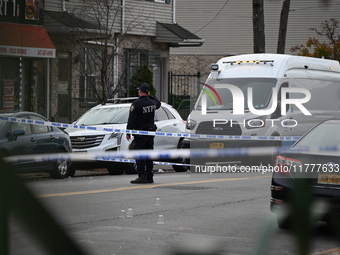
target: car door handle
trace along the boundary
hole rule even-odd
[[[56,138],[54,136],[50,135],[50,140],[54,140]]]
[[[36,139],[32,137],[30,140],[30,142],[36,142]]]
[[[157,130],[157,131],[161,131],[163,129],[160,128],[158,129]]]
[[[177,126],[177,123],[174,123],[173,126]]]

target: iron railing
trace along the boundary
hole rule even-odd
[[[195,74],[174,74],[173,72],[169,72],[168,90],[168,101],[180,114],[183,119],[187,119],[187,117],[192,109],[193,105],[197,98],[199,94],[200,90],[200,78],[201,76],[199,71]]]

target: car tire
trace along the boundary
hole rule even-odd
[[[107,170],[108,171],[110,175],[122,175],[124,173],[124,169],[123,167],[118,165],[119,166],[113,167],[108,167]]]
[[[284,218],[278,217],[277,220],[277,224],[280,229],[290,229],[291,227],[291,221],[290,217],[282,217]]]
[[[69,176],[74,177],[76,170],[76,168],[71,166],[69,166],[68,175]]]
[[[125,167],[124,167],[126,175],[127,174],[137,174],[137,168],[136,163],[125,163]]]
[[[5,151],[0,151],[0,158],[2,159],[10,155],[9,154],[8,152],[4,150]]]
[[[188,166],[172,165],[173,170],[176,172],[184,172],[188,171],[190,167]],[[190,164],[190,163],[188,159],[184,159],[184,157],[180,163],[183,164]]]
[[[60,159],[55,162],[55,166],[53,171],[49,173],[52,178],[55,179],[60,179],[67,178],[69,175],[69,162],[65,159]],[[61,155],[67,151],[61,149],[57,151],[61,157]]]
[[[176,172],[184,172],[188,171],[190,167],[189,166],[173,165],[172,166],[173,170]],[[189,159],[181,158],[179,162],[177,163],[184,164],[190,164],[190,160]],[[178,149],[182,149],[183,148],[182,145],[182,141],[183,141],[181,138],[180,140],[177,147]]]

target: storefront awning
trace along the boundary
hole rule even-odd
[[[163,23],[157,22],[156,27],[156,35],[157,35],[155,39],[156,42],[163,42],[167,43],[171,47],[197,47],[201,46],[204,42],[204,39],[202,39],[179,25],[175,23],[170,24],[168,23]]]
[[[55,58],[56,52],[55,47],[52,42],[46,30],[43,26],[39,26],[19,24],[5,23],[0,23],[0,55],[13,56],[29,57],[46,58]]]

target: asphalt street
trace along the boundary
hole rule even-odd
[[[111,176],[102,171],[93,175],[88,171],[84,174],[78,173],[72,179],[55,180],[48,178],[27,178],[23,181],[32,191],[39,201],[43,203],[72,238],[89,254],[101,255],[124,254],[176,254],[189,250],[197,254],[298,254],[296,237],[292,231],[281,230],[276,227],[274,215],[269,211],[270,183],[270,174],[254,173],[228,173],[216,175],[202,174],[177,173],[164,169],[160,172],[156,171],[154,184],[138,185],[130,185],[130,180],[136,177],[132,175]],[[39,241],[32,237],[31,231],[26,228],[13,216],[10,230],[11,254],[46,254]],[[334,252],[339,245],[336,241],[329,226],[323,223],[317,223],[310,245],[310,254],[325,251]],[[129,208],[133,209],[133,217],[125,217]],[[160,224],[160,215],[163,215],[164,223]],[[125,210],[123,219],[121,210]]]

